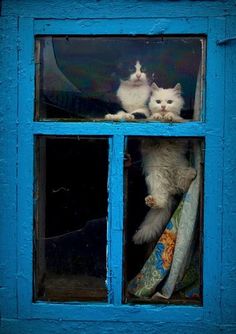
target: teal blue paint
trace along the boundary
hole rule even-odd
[[[156,2],[157,1],[146,1],[132,0],[127,4],[123,1],[118,1],[114,0],[110,1],[103,1],[97,2],[96,0],[80,1],[75,0],[68,2],[61,0],[56,0],[48,2],[43,6],[41,0],[34,3],[29,0],[22,0],[17,2],[13,0],[5,0],[3,3],[3,7],[2,11],[3,15],[37,18],[66,18],[71,19],[92,18],[118,18],[122,17],[126,18],[159,17],[165,18],[182,17],[208,17],[236,15],[235,0],[198,1],[184,0],[178,1],[164,0]]]
[[[153,334],[161,333],[166,334],[172,333],[174,329],[174,334],[194,334],[198,333],[217,334],[235,334],[236,325],[223,325],[219,326],[215,324],[211,325],[203,323],[195,323],[193,327],[185,323],[174,323],[170,325],[168,322],[154,322],[152,326],[143,322],[132,323],[127,325],[127,321],[105,322],[94,321],[92,322],[64,321],[60,319],[57,321],[38,319],[34,321],[20,320],[4,320],[1,329],[3,334],[23,334],[48,333],[59,334],[63,333],[76,334],[108,334],[112,333],[121,334],[127,333],[128,334],[138,334],[145,333],[148,327],[148,333]]]
[[[217,46],[216,41],[217,38],[224,38],[225,34],[225,22],[224,18],[217,18],[215,19],[209,19],[209,34],[207,46],[207,50],[206,103],[206,122],[211,128],[211,133],[207,134],[206,139],[205,164],[205,175],[204,194],[205,198],[204,207],[204,229],[203,252],[203,302],[206,309],[207,321],[211,319],[217,322],[220,322],[220,295],[213,291],[219,291],[221,287],[220,283],[221,259],[221,237],[222,215],[222,193],[223,153],[223,135],[224,113],[220,111],[224,109],[224,98],[222,95],[224,80],[224,49]],[[219,110],[216,117],[215,110]]]
[[[234,223],[236,208],[234,176],[235,172],[235,79],[236,75],[235,56],[235,42],[225,45],[218,46],[216,41],[235,36],[236,30],[235,20],[236,10],[235,1],[113,1],[52,1],[24,1],[5,0],[3,4],[1,23],[3,38],[1,43],[2,49],[1,99],[2,107],[0,115],[1,127],[1,170],[2,206],[0,244],[0,296],[2,324],[0,328],[1,333],[97,333],[140,333],[144,332],[181,333],[236,333],[235,237],[235,229]],[[207,52],[205,108],[205,123],[167,124],[149,123],[119,123],[97,122],[88,123],[54,122],[33,122],[34,94],[34,34],[202,34],[207,35]],[[203,289],[204,302],[202,307],[185,306],[141,305],[121,305],[122,297],[122,275],[123,201],[122,197],[124,136],[128,135],[193,136],[206,138],[203,272],[204,276]],[[112,175],[117,175],[109,185],[109,200],[108,285],[111,292],[108,303],[32,303],[32,239],[33,217],[33,139],[36,134],[77,135],[108,135],[110,144],[110,182]],[[17,23],[19,19],[19,56],[17,63]],[[16,173],[17,161],[20,165]]]
[[[58,320],[56,319],[87,321],[126,321],[130,323],[144,322],[149,324],[153,322],[185,323],[191,324],[194,320],[197,323],[201,323],[204,319],[204,312],[203,308],[194,306],[182,306],[172,305],[168,306],[164,305],[121,305],[123,306],[92,303],[89,304],[85,303],[69,303],[65,304],[61,303],[48,303],[38,302],[32,305],[32,319],[45,319]]]
[[[122,270],[123,266],[123,262],[122,258],[123,254],[123,219],[124,215],[123,212],[123,187],[124,189],[123,180],[124,158],[124,137],[120,135],[115,135],[110,143],[110,164],[109,187],[109,218],[108,225],[110,233],[110,237],[108,241],[109,249],[109,265],[108,269],[109,289],[109,303],[116,305],[120,305],[122,302],[122,279],[123,275]]]
[[[16,286],[16,282],[15,278],[17,265],[16,262],[16,180],[17,176],[16,172],[17,156],[16,158],[17,142],[16,125],[17,111],[17,52],[16,48],[17,34],[17,22],[16,18],[11,18],[1,17],[0,22],[1,45],[0,66],[1,70],[0,79],[0,98],[1,102],[0,107],[0,170],[1,195],[0,250],[0,305],[0,312],[2,317],[15,318],[17,313]]]
[[[224,145],[224,183],[223,188],[224,200],[223,205],[224,209],[223,214],[223,226],[222,231],[223,235],[222,242],[222,260],[223,264],[222,269],[222,298],[221,302],[222,308],[222,322],[229,323],[235,322],[236,298],[236,287],[235,283],[236,271],[236,254],[235,250],[236,230],[235,226],[236,216],[236,203],[235,192],[236,182],[235,175],[236,157],[235,153],[236,133],[236,109],[233,107],[236,102],[236,97],[232,90],[235,91],[236,79],[236,60],[235,56],[236,52],[236,42],[232,41],[225,49],[226,55],[226,60],[225,97],[225,112],[228,117],[226,116],[224,130],[225,130]],[[227,20],[226,39],[236,34],[236,22],[235,17],[229,17]]]
[[[42,122],[30,124],[25,124],[25,126],[29,128],[29,130],[36,134],[52,134],[57,135],[68,134],[93,135],[97,134],[106,135],[136,135],[149,136],[153,135],[166,136],[204,136],[207,132],[211,133],[211,128],[207,126],[203,123],[193,122],[178,124],[171,124],[165,123],[161,124],[154,121],[152,122],[146,122],[142,123],[134,122],[91,122],[81,123],[77,122],[73,123],[68,122],[64,123],[60,122],[48,122],[42,123]]]
[[[186,18],[171,19],[155,18],[120,18],[114,19],[112,26],[109,19],[97,19],[89,20],[85,19],[75,20],[63,20],[63,34],[73,34],[77,35],[84,34],[98,35],[115,34],[132,34],[130,35],[145,34],[186,34],[186,30],[190,34],[203,34],[207,29],[207,19],[205,18],[197,19],[192,17],[191,21]],[[55,34],[55,30],[57,34],[61,34],[61,20],[36,20],[34,24],[34,32],[40,35]]]
[[[34,220],[33,215],[33,152],[33,134],[30,129],[33,118],[34,102],[34,52],[33,41],[34,41],[32,20],[28,19],[20,20],[19,21],[19,44],[20,48],[19,53],[19,94],[18,98],[19,110],[19,117],[18,134],[19,142],[18,157],[19,161],[18,176],[18,220],[17,224],[18,246],[18,271],[17,275],[18,307],[19,316],[24,318],[31,316],[31,305],[33,298],[32,287],[33,289],[33,224]]]

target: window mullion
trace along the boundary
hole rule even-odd
[[[108,268],[107,277],[109,296],[109,303],[117,305],[121,304],[122,300],[122,288],[123,266],[123,205],[124,207],[123,198],[123,169],[124,147],[124,136],[116,135],[110,139],[109,146],[109,177],[108,181],[109,195],[109,203],[108,226]]]

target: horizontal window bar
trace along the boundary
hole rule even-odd
[[[107,35],[120,34],[118,35],[127,34],[135,35],[140,34],[152,35],[173,34],[182,34],[186,35],[186,31],[189,34],[203,34],[208,32],[208,21],[205,19],[194,18],[190,20],[183,18],[172,19],[150,18],[143,18],[135,19],[131,18],[119,19],[120,18],[114,20],[114,24],[111,25],[110,19],[92,19],[68,20],[63,20],[63,31],[62,28],[62,24],[61,20],[34,20],[34,33],[43,35],[50,34],[64,34],[85,35],[83,34],[96,35],[103,34]]]
[[[199,122],[188,122],[180,124],[172,123],[146,122],[147,123],[124,122],[54,122],[34,122],[32,129],[30,124],[28,128],[33,130],[33,134],[64,135],[126,135],[159,136],[206,136],[206,124]],[[215,133],[212,129],[211,134]]]
[[[118,319],[122,319],[122,321],[137,322],[156,322],[160,321],[165,322],[165,321],[172,322],[188,322],[201,321],[203,317],[204,308],[193,306],[178,306],[152,305],[154,306],[146,305],[137,305],[133,306],[127,305],[117,306],[101,304],[99,303],[91,305],[87,304],[53,304],[40,302],[32,305],[32,318],[55,319],[61,318],[64,320],[79,320],[88,321],[92,319],[95,321],[117,321]]]

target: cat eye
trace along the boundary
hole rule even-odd
[[[134,66],[130,66],[129,68],[129,72],[134,72],[135,71],[135,67]]]
[[[159,104],[161,103],[161,100],[156,100],[156,103]]]
[[[169,104],[172,104],[173,102],[173,100],[167,100],[168,105]]]

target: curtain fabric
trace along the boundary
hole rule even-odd
[[[154,299],[157,297],[170,298],[175,290],[180,290],[187,287],[192,289],[194,295],[191,295],[189,289],[185,292],[189,298],[199,294],[197,287],[199,286],[198,277],[198,254],[194,254],[194,238],[196,230],[196,226],[201,178],[201,163],[200,148],[197,142],[194,147],[197,172],[197,176],[190,186],[188,191],[183,197],[160,238],[150,256],[137,276],[128,284],[128,292],[137,297],[150,297]],[[163,283],[161,289],[158,290],[159,283]]]

